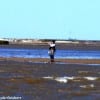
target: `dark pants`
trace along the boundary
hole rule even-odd
[[[54,62],[54,55],[50,55],[50,61],[53,62]]]

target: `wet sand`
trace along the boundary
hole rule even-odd
[[[87,60],[74,60],[67,59],[66,62],[68,63],[61,63],[63,61],[64,62],[66,61],[59,59],[59,61],[56,58],[57,62],[61,62],[59,63],[55,63],[51,64],[46,62],[50,59],[36,59],[10,58],[0,58],[0,97],[3,96],[12,96],[21,97],[21,100],[99,100],[100,98],[100,65],[91,65],[85,64],[88,62],[89,64],[92,62],[93,62],[97,64],[100,62],[97,60],[91,60],[93,61]]]
[[[55,58],[55,63],[62,63],[69,64],[67,63],[76,64],[100,64],[100,59],[61,59]],[[40,63],[47,63],[51,60],[48,58],[20,58],[14,57],[10,58],[0,57],[0,61],[4,60],[7,61],[13,61],[26,62]]]

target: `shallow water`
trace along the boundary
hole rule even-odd
[[[9,48],[0,48],[0,57],[17,57],[32,58],[49,58],[48,54],[48,50],[46,49],[23,49]],[[67,58],[82,59],[100,59],[100,50],[57,50],[55,54],[55,58]]]

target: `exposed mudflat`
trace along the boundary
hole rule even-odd
[[[7,60],[3,59],[1,60],[0,61],[0,97],[3,96],[16,96],[21,97],[22,100],[100,100],[100,65],[96,65],[78,64],[69,64],[53,63],[54,64],[47,63],[40,62],[42,63],[40,63],[24,61]]]

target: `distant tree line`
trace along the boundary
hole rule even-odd
[[[9,41],[1,40],[0,41],[0,45],[8,45],[9,43]]]

